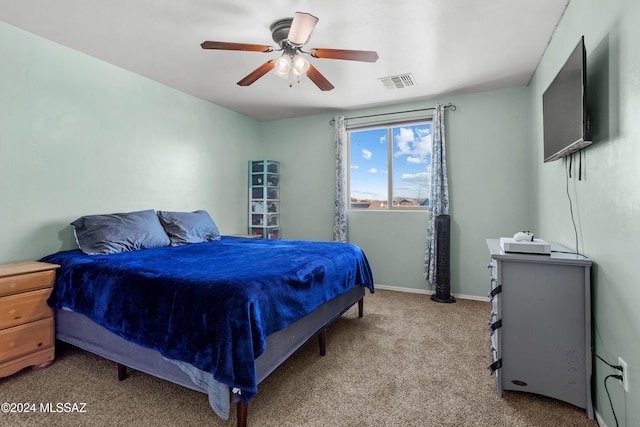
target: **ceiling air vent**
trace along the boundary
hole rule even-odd
[[[385,77],[379,79],[384,85],[387,89],[397,89],[415,85],[416,83],[411,73],[406,73],[408,74],[404,74],[393,76]]]

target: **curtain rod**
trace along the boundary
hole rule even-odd
[[[347,120],[373,117],[389,115],[394,114],[398,114],[414,112],[434,110],[436,107],[431,107],[429,108],[425,108],[412,110],[400,111],[396,112],[384,113],[369,115],[360,116],[345,118]],[[444,105],[444,108],[448,108],[452,111],[456,111],[456,107],[453,103],[448,103],[450,104]],[[329,123],[332,127],[335,122],[335,119],[331,119]]]

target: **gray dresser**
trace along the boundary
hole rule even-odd
[[[592,364],[591,345],[590,276],[591,260],[581,255],[572,254],[570,250],[559,245],[551,243],[551,255],[541,255],[506,253],[501,249],[499,239],[487,239],[487,245],[490,253],[491,289],[489,296],[491,303],[491,317],[489,323],[493,357],[493,362],[488,369],[495,375],[498,396],[502,396],[503,390],[514,390],[538,394],[561,400],[585,409],[588,417],[593,420],[594,415],[591,397],[591,378]]]

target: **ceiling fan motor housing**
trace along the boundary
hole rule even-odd
[[[290,28],[292,24],[293,18],[287,18],[276,21],[270,25],[270,29],[272,33],[272,38],[282,49],[286,43]]]

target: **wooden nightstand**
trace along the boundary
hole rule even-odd
[[[36,368],[45,368],[53,363],[55,338],[53,310],[47,305],[46,301],[51,293],[55,278],[55,272],[59,265],[33,261],[0,265],[0,377],[5,377],[29,366]]]
[[[261,239],[262,237],[262,235],[256,234],[234,234],[230,236],[232,236],[236,237],[251,238],[256,238]]]

